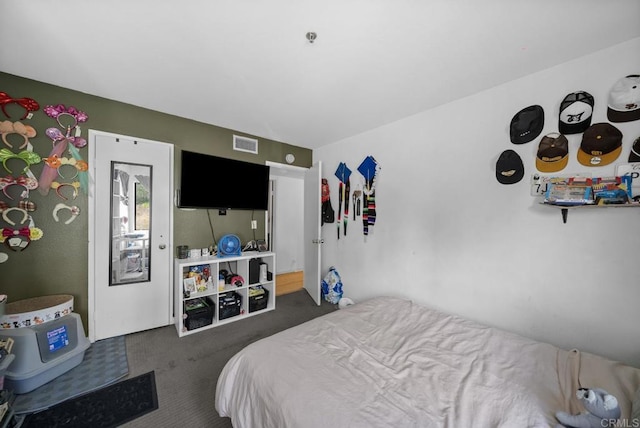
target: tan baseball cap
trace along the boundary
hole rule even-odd
[[[559,133],[551,133],[544,136],[540,142],[536,157],[536,168],[541,172],[555,172],[560,171],[566,167],[569,159],[568,155],[569,151],[567,138],[563,135]]]
[[[611,124],[603,122],[604,123],[597,123],[592,125],[584,132],[581,144],[577,154],[578,161],[583,165],[593,167],[608,165],[615,161],[619,156],[622,150],[622,134],[620,130]]]

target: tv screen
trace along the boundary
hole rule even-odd
[[[268,210],[269,180],[269,166],[182,150],[181,158],[181,179],[178,206],[184,208],[263,210]]]

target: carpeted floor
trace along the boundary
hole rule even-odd
[[[192,427],[231,428],[230,418],[220,418],[214,407],[215,390],[218,377],[225,363],[237,352],[250,343],[306,321],[336,310],[337,306],[323,301],[320,306],[316,305],[305,290],[276,297],[276,310],[187,336],[179,338],[174,326],[169,326],[125,336],[130,371],[129,377],[155,370],[159,409],[124,425],[127,428],[173,428],[177,426]]]
[[[27,415],[22,423],[21,428],[82,428],[86,427],[99,428],[114,428],[157,409],[158,405],[154,372],[152,371],[114,384],[63,402],[43,411]]]

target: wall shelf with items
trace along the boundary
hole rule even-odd
[[[577,175],[558,177],[534,177],[531,190],[533,196],[545,196],[541,204],[561,210],[563,223],[567,222],[569,209],[593,210],[608,208],[627,208],[640,207],[637,196],[640,189],[633,185],[633,176],[625,169],[632,165],[619,165],[615,176],[593,177],[589,175]]]
[[[603,205],[596,205],[592,204],[586,205],[575,205],[571,206],[550,204],[551,203],[540,202],[540,204],[558,209],[560,209],[562,217],[563,223],[567,223],[568,211],[570,209],[594,209],[617,208],[636,208],[640,207],[640,203],[615,204]]]
[[[276,293],[275,268],[276,258],[273,252],[248,251],[238,256],[222,257],[210,256],[182,259],[175,259],[174,298],[174,315],[177,334],[181,337],[257,315],[275,309],[275,297]]]

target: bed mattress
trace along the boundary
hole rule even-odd
[[[540,427],[556,426],[555,411],[562,410],[575,414],[582,410],[574,395],[578,387],[600,387],[618,397],[624,418],[630,415],[632,397],[640,385],[640,370],[589,353],[562,349],[422,306],[404,298],[378,297],[320,317],[251,344],[230,359],[218,378],[215,405],[219,415],[230,417],[235,428],[264,427],[292,428],[337,427]]]

